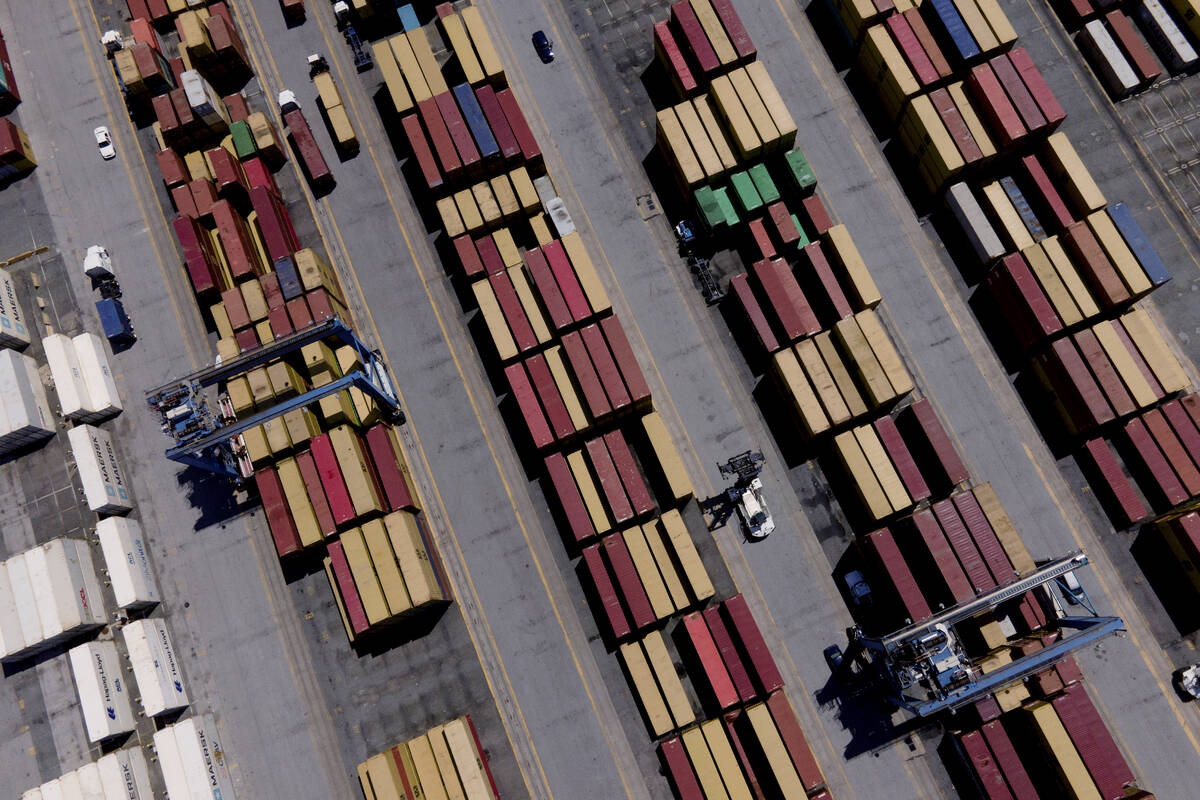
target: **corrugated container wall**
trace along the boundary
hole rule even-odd
[[[148,561],[146,537],[140,525],[136,520],[117,517],[110,517],[98,521],[96,528],[110,582],[119,607],[126,610],[146,608],[160,602],[161,598],[155,577]]]
[[[122,674],[120,660],[113,641],[96,641],[77,646],[69,651],[68,655],[81,703],[86,730],[90,741],[98,742],[136,729],[136,721],[130,701],[130,694]]]

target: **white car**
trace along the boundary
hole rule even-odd
[[[116,152],[108,129],[104,126],[100,126],[94,129],[94,136],[99,149],[100,154],[104,160],[110,160],[115,158]]]

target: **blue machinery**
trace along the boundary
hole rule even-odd
[[[1047,668],[1077,649],[1087,646],[1122,628],[1124,624],[1120,618],[1098,616],[1082,588],[1071,592],[1064,575],[1089,563],[1084,553],[1078,552],[1043,565],[1028,575],[884,637],[866,637],[857,627],[851,634],[851,647],[860,651],[863,662],[883,680],[889,699],[898,706],[924,717],[964,705],[987,693],[994,692]],[[1057,621],[1063,636],[1057,642],[985,674],[971,664],[953,630],[954,625],[1051,582],[1056,582],[1073,596],[1088,615],[1061,615]]]
[[[386,369],[377,352],[367,348],[341,320],[330,319],[228,362],[215,364],[147,393],[148,403],[161,414],[163,431],[175,441],[175,446],[165,452],[169,459],[239,480],[247,473],[239,468],[231,440],[243,432],[289,412],[351,387],[357,387],[376,401],[386,418],[403,422],[403,415]],[[332,338],[353,347],[362,366],[325,385],[282,401],[241,420],[236,419],[227,400],[220,401],[215,407],[209,402],[204,389],[297,351],[308,344]]]

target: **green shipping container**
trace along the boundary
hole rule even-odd
[[[806,195],[812,192],[817,184],[817,180],[810,166],[802,152],[797,148],[785,154],[785,161],[789,169],[793,181],[801,193]]]
[[[695,193],[696,204],[703,223],[709,230],[714,229],[725,222],[725,217],[716,198],[713,190],[707,186],[701,186]]]
[[[714,196],[724,217],[725,223],[731,227],[738,225],[740,221],[733,204],[729,197],[727,188],[723,187],[714,192]]]
[[[747,213],[752,212],[762,207],[763,203],[762,199],[755,188],[754,183],[748,173],[743,171],[731,174],[731,182],[741,208]]]
[[[257,155],[257,149],[253,135],[247,121],[238,121],[230,124],[229,129],[238,158],[243,160]]]
[[[811,243],[811,242],[804,228],[795,214],[790,214],[791,218],[799,233],[800,237],[795,246],[801,248],[806,246]]]
[[[780,194],[765,165],[760,163],[753,166],[748,170],[754,185],[764,204],[770,204],[780,200]]]

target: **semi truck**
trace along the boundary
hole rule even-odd
[[[314,187],[327,190],[332,188],[334,184],[332,173],[327,164],[313,135],[310,127],[292,91],[284,90],[279,93],[279,103],[284,122],[292,141],[293,146],[299,155],[308,179]]]

